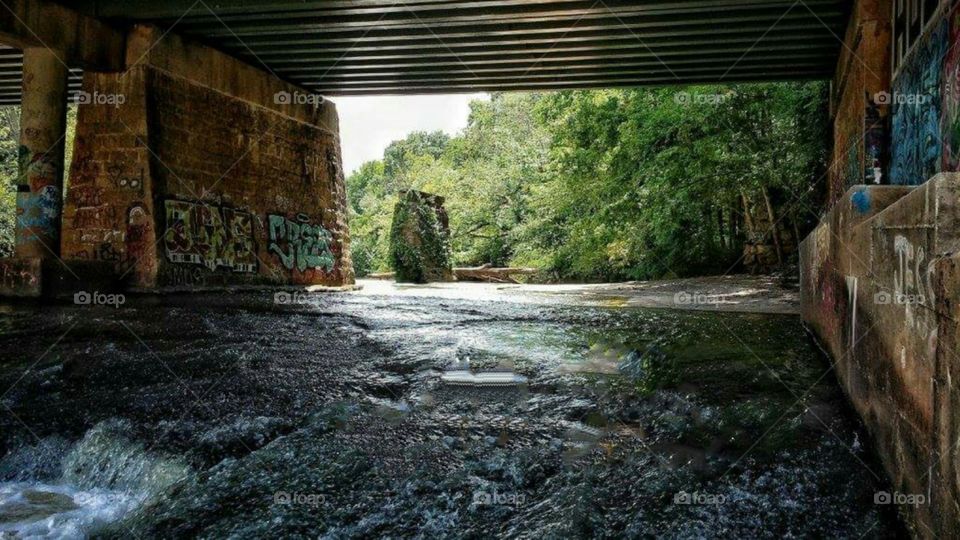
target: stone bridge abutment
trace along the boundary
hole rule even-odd
[[[20,17],[0,18],[0,39],[24,48],[15,258],[0,260],[0,294],[26,296],[67,294],[92,287],[159,290],[291,285],[340,287],[353,284],[337,114],[334,103],[231,56],[150,25],[134,25],[121,31],[52,3],[24,0],[13,7]],[[69,99],[79,106],[70,171],[64,171],[65,113]],[[68,68],[84,68],[82,90],[68,94]],[[37,35],[35,28],[44,28],[49,35]]]
[[[960,252],[960,130],[960,12],[953,2],[858,0],[854,5],[832,88],[833,152],[829,174],[830,210],[801,246],[801,299],[803,318],[831,356],[839,380],[869,431],[896,493],[922,503],[898,506],[914,537],[953,538],[960,534],[960,353],[957,326],[960,316],[960,274],[957,257]]]

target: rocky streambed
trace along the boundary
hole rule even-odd
[[[844,400],[827,361],[809,339],[795,315],[639,308],[616,302],[583,302],[575,295],[515,286],[395,287],[380,284],[355,293],[277,296],[274,292],[127,298],[122,307],[15,304],[0,307],[0,537],[294,537],[355,538],[568,537],[759,538],[806,537],[884,538],[902,536],[894,505],[873,504],[876,493],[889,489],[860,426]],[[443,380],[444,371],[468,363],[470,370],[516,374],[509,384],[452,384]]]

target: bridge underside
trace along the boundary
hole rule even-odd
[[[307,89],[327,95],[394,94],[592,88],[720,82],[821,79],[833,76],[848,9],[845,0],[656,0],[645,2],[622,0],[318,0],[297,1],[231,0],[212,2],[185,0],[65,0],[62,4],[120,27],[134,23],[147,23],[191,37]],[[16,103],[19,97],[20,56],[17,50],[0,50],[0,103]],[[79,86],[80,73],[74,73],[70,83]]]

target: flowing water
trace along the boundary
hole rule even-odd
[[[308,537],[337,538],[583,537],[742,538],[820,537],[885,538],[902,535],[893,506],[873,504],[875,493],[888,488],[860,426],[844,400],[829,365],[793,315],[700,312],[606,306],[581,302],[573,295],[485,285],[430,288],[375,285],[363,292],[277,297],[272,292],[129,298],[122,307],[0,305],[0,538]]]

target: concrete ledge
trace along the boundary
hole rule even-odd
[[[195,287],[166,287],[145,289],[141,288],[127,288],[127,292],[146,295],[157,295],[224,292],[261,292],[261,291],[317,293],[336,293],[360,290],[364,287],[358,284],[349,284],[341,286],[326,286],[322,285],[302,286],[291,285],[287,286],[265,285],[238,285]]]
[[[840,337],[841,320],[845,311],[847,293],[843,277],[846,273],[836,272],[837,268],[846,268],[858,261],[857,250],[852,247],[850,236],[854,227],[874,217],[915,189],[911,186],[856,185],[850,188],[822,220],[820,225],[800,244],[800,280],[801,314],[808,325],[820,336],[827,351],[835,358],[841,356]]]

